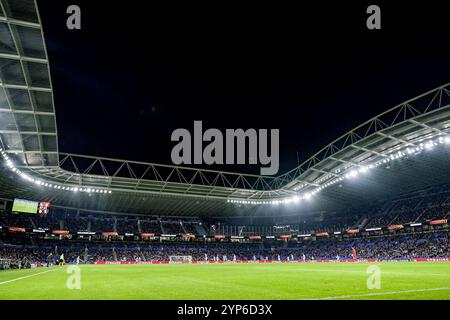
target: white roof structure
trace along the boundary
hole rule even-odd
[[[50,199],[53,203],[70,207],[109,211],[182,215],[226,214],[238,211],[273,211],[273,205],[298,204],[312,197],[317,198],[318,208],[342,208],[351,204],[378,199],[397,193],[437,184],[450,182],[449,168],[450,98],[450,84],[444,85],[406,101],[369,120],[330,143],[298,167],[276,177],[245,174],[64,153],[59,151],[53,91],[43,32],[35,0],[0,0],[0,140],[4,164],[0,171],[0,196],[9,199],[19,196],[35,199]],[[355,182],[357,176],[366,176]]]

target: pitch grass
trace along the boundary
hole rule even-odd
[[[0,299],[167,299],[206,299],[215,300],[238,299],[374,299],[450,299],[450,262],[408,263],[377,263],[381,270],[381,289],[369,290],[367,284],[369,263],[305,263],[267,264],[156,265],[81,265],[81,290],[67,290],[66,283],[68,278],[67,267],[43,268],[31,270],[0,271]],[[12,282],[4,282],[24,277]]]

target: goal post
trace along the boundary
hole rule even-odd
[[[187,264],[192,263],[192,256],[169,256],[169,263],[172,264]]]

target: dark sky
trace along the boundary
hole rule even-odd
[[[171,131],[180,127],[192,130],[193,120],[203,120],[204,128],[280,128],[280,173],[296,166],[296,151],[303,161],[337,137],[379,113],[407,99],[450,81],[450,45],[448,40],[449,28],[444,9],[434,4],[428,8],[407,2],[396,7],[377,1],[382,10],[382,30],[371,31],[366,29],[366,8],[369,3],[344,1],[334,1],[334,6],[322,1],[314,6],[299,5],[293,6],[257,3],[250,7],[224,2],[215,6],[171,3],[166,7],[148,5],[148,1],[127,1],[115,6],[112,1],[38,0],[50,61],[58,126],[60,151],[155,162],[170,163]],[[77,3],[82,9],[82,31],[71,31],[66,28],[66,7]],[[224,166],[225,170],[259,172],[259,167],[236,167]]]

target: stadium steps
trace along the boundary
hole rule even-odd
[[[420,220],[425,213],[426,215],[426,210],[423,210],[417,217],[414,221],[415,222],[421,221]]]
[[[187,234],[188,233],[183,223],[180,221],[180,225],[182,230],[184,234]]]
[[[396,200],[394,201],[388,202],[387,204],[383,205],[383,207],[379,210],[384,213],[382,214],[387,214],[395,209],[395,208],[400,200]]]
[[[139,254],[142,260],[142,261],[146,261],[146,260],[145,256],[141,250],[141,248],[139,248]]]
[[[207,233],[204,227],[202,226],[204,225],[196,224],[195,223],[195,228],[197,232],[198,235],[202,236],[207,235]]]
[[[450,196],[446,198],[442,204],[444,206],[450,206]]]
[[[389,226],[395,224],[399,216],[401,216],[402,211],[401,213],[401,211],[395,215],[394,218],[390,221],[389,222],[387,225]]]
[[[361,229],[365,228],[368,224],[370,220],[368,217],[364,217],[362,221],[358,224],[358,228]]]
[[[422,198],[413,209],[414,210],[418,210],[420,207],[421,204],[422,206],[423,200]]]
[[[29,221],[30,221],[31,225],[34,229],[37,229],[37,227],[34,221],[31,217],[28,217]]]

